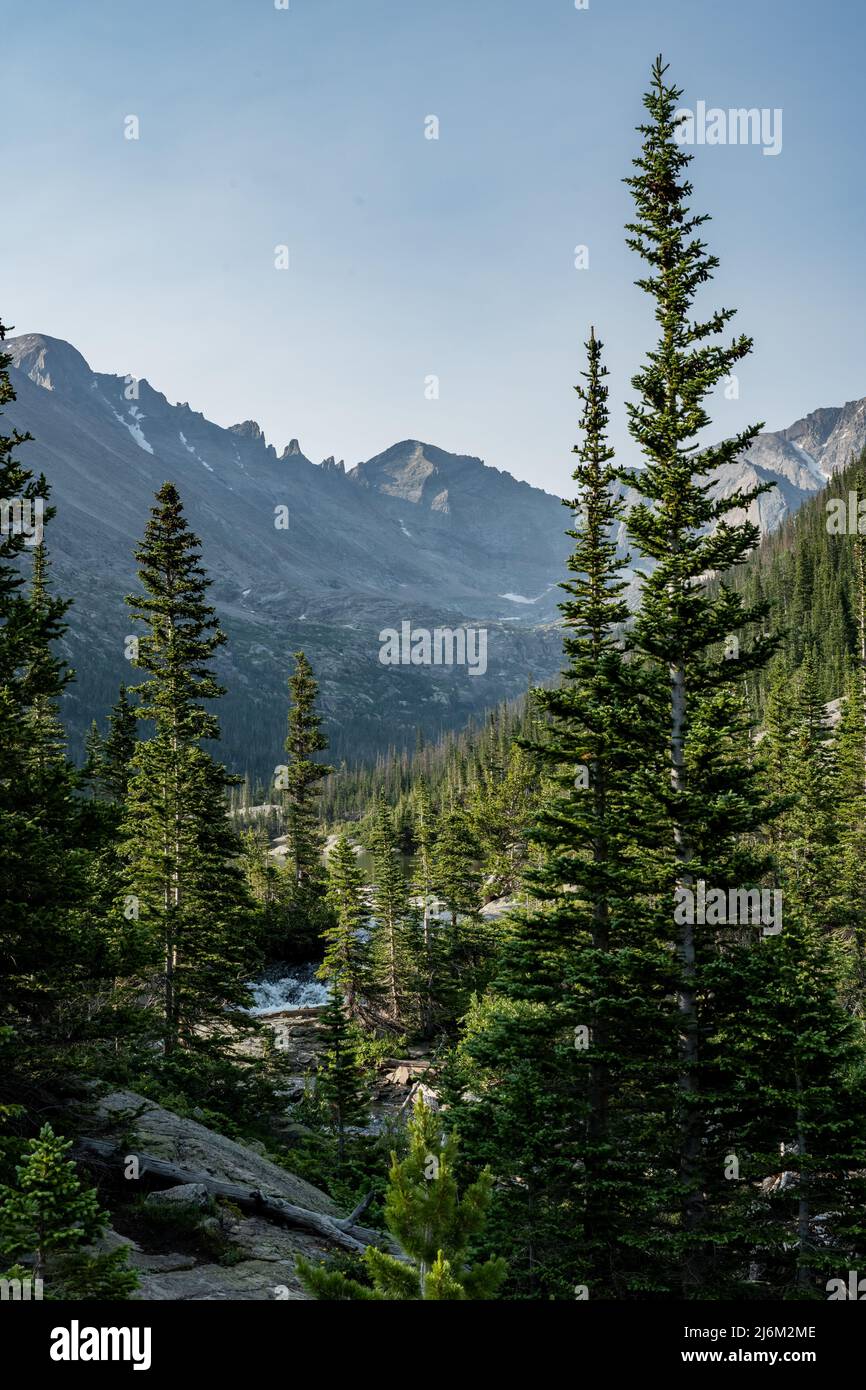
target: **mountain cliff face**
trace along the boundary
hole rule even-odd
[[[113,700],[119,683],[137,678],[124,659],[124,637],[132,626],[122,597],[136,586],[133,549],[142,534],[155,490],[168,478],[177,484],[214,584],[211,592],[231,641],[220,657],[222,681],[230,690],[220,709],[227,762],[266,778],[282,759],[286,682],[293,650],[303,645],[320,679],[333,759],[369,756],[390,744],[411,745],[418,727],[431,737],[560,668],[557,604],[570,542],[563,532],[570,519],[560,500],[474,458],[408,439],[351,468],[330,458],[317,465],[305,456],[296,438],[278,453],[253,420],[222,428],[182,403],[172,404],[146,381],[94,372],[73,345],[41,334],[7,340],[17,401],[7,410],[8,423],[35,436],[21,451],[28,467],[47,474],[57,515],[47,532],[56,586],[73,599],[67,655],[78,673],[64,710],[76,741]],[[765,533],[773,530],[866,443],[865,400],[814,412],[786,430],[760,436],[743,462],[716,481],[720,492],[771,480],[777,488],[754,504],[753,516]],[[472,674],[466,666],[382,665],[379,633],[405,623],[429,629],[467,624],[488,629],[486,671]]]
[[[136,587],[133,549],[142,534],[155,491],[167,478],[177,483],[213,583],[211,593],[230,640],[220,657],[221,679],[229,691],[220,708],[227,761],[266,777],[281,760],[291,652],[303,645],[320,679],[333,757],[367,756],[391,744],[414,744],[416,727],[433,736],[558,669],[560,641],[552,625],[568,544],[562,530],[569,517],[558,499],[482,464],[409,440],[350,470],[331,459],[318,466],[305,457],[296,439],[278,453],[252,420],[223,429],[182,403],[172,404],[146,382],[94,372],[72,345],[37,334],[7,340],[17,401],[7,410],[7,422],[34,435],[21,452],[29,468],[47,474],[57,515],[47,531],[56,588],[74,599],[66,652],[78,675],[66,698],[66,717],[78,745],[92,717],[101,717],[122,682],[137,679],[124,659],[124,637],[133,627],[122,597]],[[472,675],[466,666],[383,666],[379,632],[406,622],[418,629],[470,623],[488,630],[486,671]]]

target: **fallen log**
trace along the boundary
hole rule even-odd
[[[346,1250],[362,1253],[370,1244],[392,1248],[387,1238],[380,1232],[358,1225],[354,1219],[367,1204],[368,1199],[347,1218],[335,1218],[297,1206],[281,1198],[264,1194],[260,1190],[218,1179],[207,1173],[186,1169],[153,1156],[136,1151],[139,1177],[150,1176],[163,1180],[165,1187],[193,1183],[202,1184],[212,1196],[226,1198],[245,1211],[318,1236]],[[96,1160],[100,1166],[110,1169],[126,1167],[127,1155],[109,1141],[86,1137],[78,1139],[73,1148],[73,1157],[85,1163]]]

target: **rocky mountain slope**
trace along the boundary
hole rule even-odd
[[[569,543],[563,532],[569,517],[558,499],[474,458],[408,439],[351,468],[330,458],[314,465],[294,438],[279,453],[252,420],[223,429],[183,403],[172,404],[145,380],[94,372],[73,345],[40,334],[8,339],[17,400],[6,413],[9,422],[35,437],[21,452],[29,467],[47,474],[58,513],[48,536],[57,588],[74,599],[67,647],[78,678],[66,697],[66,717],[78,746],[89,723],[112,703],[119,683],[136,679],[124,658],[124,637],[132,628],[122,597],[136,585],[133,549],[142,534],[154,491],[168,478],[178,485],[214,585],[211,592],[230,640],[221,657],[221,677],[229,692],[220,710],[228,763],[266,778],[281,758],[290,653],[303,645],[320,678],[333,758],[368,756],[391,744],[412,745],[418,726],[429,737],[524,689],[529,678],[548,678],[561,664],[556,604]],[[754,505],[754,517],[766,533],[773,530],[866,442],[866,399],[817,411],[783,431],[761,435],[742,464],[717,480],[720,492],[771,480],[777,487]],[[473,674],[464,666],[382,665],[379,633],[408,621],[414,628],[484,626],[488,633],[486,671]]]

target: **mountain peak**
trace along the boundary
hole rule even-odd
[[[230,432],[241,437],[264,441],[264,434],[259,424],[253,420],[246,420],[228,427]]]
[[[63,391],[92,380],[94,373],[81,353],[67,341],[42,334],[26,334],[6,339],[2,350],[11,356],[13,366],[25,374],[37,385],[49,391]]]
[[[278,461],[283,462],[289,462],[293,465],[308,465],[313,468],[312,462],[303,452],[297,438],[292,438],[287,446],[286,445],[278,456]]]

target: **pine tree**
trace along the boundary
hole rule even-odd
[[[847,997],[850,1010],[861,1015],[866,1001],[866,873],[866,789],[864,785],[863,713],[862,686],[859,670],[853,670],[849,675],[835,740],[835,798],[837,810],[840,859],[838,880],[845,907],[847,920],[844,928],[848,944]]]
[[[392,815],[383,790],[380,789],[376,807],[376,819],[371,847],[373,858],[373,892],[372,899],[374,923],[371,939],[371,954],[375,981],[379,988],[388,1019],[394,1025],[406,1021],[412,1011],[412,1002],[415,983],[416,927],[409,901],[408,888],[398,856],[399,848]]]
[[[96,720],[92,720],[84,742],[85,760],[82,770],[82,779],[93,788],[98,787],[101,777],[104,754],[104,741]]]
[[[28,1142],[23,1162],[18,1167],[15,1188],[0,1188],[0,1255],[17,1263],[2,1276],[46,1281],[48,1297],[126,1299],[138,1284],[136,1273],[125,1268],[127,1252],[124,1247],[106,1254],[90,1254],[82,1249],[104,1232],[108,1216],[100,1210],[95,1189],[83,1187],[68,1155],[72,1142],[55,1135],[50,1124],[43,1125],[38,1137]]]
[[[55,512],[48,504],[49,486],[19,463],[16,451],[31,438],[14,430],[0,435],[0,498],[3,502],[0,530],[0,1027],[13,1030],[4,1071],[8,1098],[19,1091],[30,1096],[43,1084],[67,1072],[87,1041],[92,1045],[101,1033],[91,992],[110,968],[103,923],[90,912],[87,870],[88,856],[82,826],[77,774],[66,757],[56,709],[71,675],[54,649],[64,632],[68,603],[49,592],[44,532]],[[11,356],[0,351],[0,408],[16,398],[7,372]],[[30,509],[35,548],[14,515],[16,508]],[[0,323],[0,342],[6,331]]]
[[[58,713],[59,694],[72,678],[72,673],[55,654],[50,643],[43,640],[47,625],[61,621],[71,604],[67,601],[53,599],[49,590],[49,560],[44,539],[33,549],[33,567],[28,606],[33,619],[33,638],[24,677],[25,689],[33,691],[24,715],[24,733],[32,772],[39,786],[56,776],[65,759],[65,735]]]
[[[628,244],[647,263],[647,273],[637,284],[654,299],[660,340],[632,381],[640,401],[629,405],[629,427],[646,463],[639,477],[644,501],[629,512],[627,532],[641,554],[655,564],[642,583],[642,604],[635,628],[638,651],[668,673],[668,785],[659,785],[658,800],[669,825],[668,873],[671,889],[693,893],[700,879],[720,888],[731,882],[728,873],[758,875],[761,865],[736,860],[733,841],[758,828],[766,814],[747,771],[735,757],[716,757],[708,746],[690,768],[689,741],[702,700],[767,662],[777,639],[756,634],[747,648],[744,633],[767,612],[722,583],[710,596],[706,576],[739,566],[760,539],[752,522],[735,522],[730,513],[745,512],[766,486],[714,498],[709,478],[715,469],[736,463],[762,427],[748,427],[715,446],[699,448],[696,440],[711,423],[704,403],[708,395],[750,353],[752,341],[742,334],[725,346],[716,341],[733,317],[733,310],[718,309],[705,319],[692,318],[694,297],[719,264],[698,234],[707,218],[690,212],[691,185],[684,175],[691,158],[678,138],[680,90],[666,82],[666,66],[657,58],[644,104],[648,113],[635,175],[626,180],[635,202],[636,220],[628,225]],[[707,1141],[712,1102],[702,1096],[701,1038],[711,1030],[705,974],[723,950],[717,933],[696,934],[693,922],[678,923],[673,943],[678,963],[677,1005],[681,1031],[679,1093],[682,1288],[687,1297],[706,1288],[711,1176]],[[737,741],[735,707],[716,706],[717,727],[704,726],[719,748]],[[715,655],[730,634],[744,634],[736,661]],[[696,824],[713,826],[706,838],[695,835]]]
[[[537,1296],[568,1297],[577,1283],[586,1283],[595,1298],[664,1284],[655,1253],[658,1194],[647,1196],[646,1170],[664,1171],[664,1137],[643,1118],[658,1113],[670,1050],[664,1025],[669,978],[667,951],[646,904],[654,882],[646,861],[658,825],[645,788],[659,761],[654,681],[623,652],[622,629],[628,614],[615,535],[623,512],[607,437],[607,393],[601,343],[592,331],[586,345],[589,364],[577,393],[583,405],[575,474],[579,495],[567,504],[575,519],[563,610],[567,664],[560,686],[534,693],[549,722],[535,746],[548,780],[530,835],[540,860],[525,876],[534,907],[516,915],[490,998],[472,1007],[456,1067],[457,1087],[481,1098],[465,1107],[456,1099],[458,1120],[475,1164],[490,1162],[498,1178],[493,1237],[507,1249],[517,1291]]]
[[[432,856],[433,883],[439,902],[450,916],[450,925],[437,924],[430,971],[434,978],[432,996],[434,1012],[450,1023],[464,1012],[470,996],[489,982],[496,945],[496,929],[481,918],[482,892],[482,852],[470,815],[459,806],[454,806],[439,817],[436,842]]]
[[[318,801],[322,781],[333,769],[317,760],[316,755],[328,748],[327,740],[321,728],[322,720],[317,710],[318,688],[311,666],[302,650],[294,653],[295,668],[289,679],[290,703],[286,744],[287,764],[277,769],[277,785],[283,792],[287,851],[284,894],[287,910],[287,940],[283,947],[283,954],[305,957],[318,948],[320,935],[330,921],[326,899],[327,887],[322,855],[324,838],[319,819]]]
[[[161,955],[161,1034],[164,1051],[200,1045],[202,1025],[209,1024],[208,1048],[219,1048],[217,1034],[250,1001],[245,982],[257,956],[257,943],[252,939],[253,907],[238,864],[240,843],[227,818],[226,790],[232,780],[201,744],[219,737],[218,720],[205,704],[223,693],[211,670],[212,658],[225,639],[206,597],[209,581],[199,560],[199,543],[187,524],[176,488],[168,482],[160,489],[137,556],[144,594],[126,600],[145,629],[134,664],[149,676],[138,688],[138,718],[153,721],[154,737],[137,743],[122,824],[127,894],[135,902],[140,922],[150,934]]]
[[[432,878],[436,893],[450,915],[452,930],[456,936],[459,917],[477,918],[481,904],[481,872],[479,863],[481,851],[475,838],[469,816],[460,807],[454,807],[440,818],[436,842],[432,857]]]
[[[134,708],[129,700],[126,685],[120,685],[118,699],[108,714],[108,734],[103,736],[96,720],[92,721],[85,742],[85,761],[81,775],[95,793],[114,803],[122,803],[126,797],[137,738],[137,721]]]
[[[432,1038],[438,1023],[442,1021],[443,1004],[442,985],[448,974],[449,965],[440,927],[434,916],[435,872],[435,851],[437,836],[437,824],[426,779],[423,774],[414,789],[413,804],[413,894],[421,903],[421,937],[416,954],[415,968],[418,996],[418,1026],[423,1037]]]
[[[787,693],[787,719],[773,721],[760,747],[766,769],[781,797],[783,809],[774,826],[774,846],[784,912],[783,929],[753,955],[754,983],[730,1008],[729,1032],[739,1049],[757,1044],[742,1070],[760,1074],[759,1113],[751,1117],[750,1141],[762,1160],[752,1173],[785,1170],[766,1198],[763,1219],[752,1200],[749,1223],[749,1248],[761,1260],[763,1281],[779,1295],[823,1297],[827,1275],[866,1255],[866,1224],[862,1219],[864,1190],[863,1159],[866,1152],[866,1095],[862,1064],[862,1035],[843,1006],[840,985],[850,1000],[850,964],[845,954],[850,943],[846,928],[851,909],[840,864],[836,768],[825,711],[816,694],[816,676],[809,654]],[[738,1019],[746,997],[753,1029],[744,1029]],[[771,712],[778,686],[771,687]],[[780,1144],[783,1158],[773,1158]]]
[[[534,758],[525,747],[512,744],[483,769],[472,800],[472,816],[475,833],[482,850],[485,876],[489,883],[492,896],[507,896],[518,891],[528,862],[530,848],[525,831],[535,809],[537,797],[537,776]]]
[[[780,1166],[791,1181],[781,1184],[771,1201],[772,1243],[765,1252],[765,1281],[778,1296],[826,1298],[826,1280],[843,1270],[860,1267],[866,1258],[866,1089],[862,1061],[862,1033],[840,1004],[838,963],[822,920],[784,886],[785,919],[782,932],[767,943],[764,976],[757,994],[756,1023],[764,1020],[761,1066],[772,1085],[762,1087],[764,1133],[772,1126],[784,1156],[764,1172]],[[759,1227],[753,1216],[747,1233],[753,1252]]]
[[[368,1247],[364,1255],[372,1283],[370,1287],[299,1259],[298,1268],[305,1286],[315,1297],[327,1299],[410,1300],[488,1300],[494,1298],[506,1275],[505,1261],[495,1256],[480,1264],[470,1264],[469,1250],[482,1231],[490,1200],[492,1177],[486,1169],[461,1197],[455,1175],[457,1139],[453,1132],[445,1136],[439,1116],[426,1105],[419,1091],[409,1129],[409,1152],[403,1160],[393,1153],[385,1206],[385,1222],[409,1260],[403,1260],[375,1247]]]
[[[436,837],[436,829],[430,793],[426,780],[423,776],[418,781],[415,791],[415,812],[413,826],[415,880],[414,888],[422,903],[422,929],[425,948],[429,948],[431,931],[431,902],[434,890],[433,855]]]
[[[127,794],[129,781],[138,735],[135,709],[129,699],[126,685],[120,685],[118,699],[108,714],[108,732],[102,746],[101,781],[107,794],[116,801],[122,802]]]
[[[343,998],[350,1019],[368,1011],[373,988],[368,945],[370,912],[367,901],[363,875],[348,837],[341,834],[328,857],[328,894],[334,917],[324,933],[325,950],[324,959],[318,973],[320,978],[331,981]]]
[[[818,696],[816,675],[812,657],[808,654],[794,681],[786,690],[792,725],[786,751],[782,758],[783,790],[789,803],[774,825],[777,831],[776,860],[784,882],[786,901],[796,900],[815,922],[820,922],[827,933],[839,932],[844,924],[839,869],[838,783],[832,739],[823,704]]]
[[[339,987],[334,983],[330,991],[329,1000],[320,1017],[321,1036],[324,1046],[316,1077],[316,1096],[326,1104],[338,1142],[338,1156],[340,1164],[344,1161],[347,1129],[353,1126],[363,1127],[369,1120],[369,1100],[346,1005]]]

